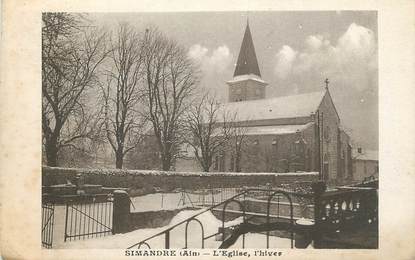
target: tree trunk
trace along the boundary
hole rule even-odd
[[[205,156],[207,157],[202,157],[201,160],[200,164],[202,168],[203,172],[209,172],[211,164],[211,158],[209,161],[209,157]]]
[[[46,152],[47,166],[54,167],[58,166],[58,151],[57,138],[54,136],[53,136],[48,140],[46,140],[45,151]]]
[[[56,146],[49,146],[51,147],[46,147],[46,151],[47,165],[51,167],[55,167],[58,166],[57,162],[58,158],[57,154],[57,150]]]
[[[162,170],[165,171],[170,171],[171,167],[171,156],[167,154],[163,154],[162,157]]]
[[[166,159],[163,159],[162,166],[162,170],[165,171],[170,171],[171,165],[170,161]]]
[[[208,164],[205,163],[203,166],[203,171],[205,172],[209,172],[210,168],[208,165]]]
[[[162,170],[165,171],[169,171],[170,169],[170,164],[167,160],[163,160],[162,165]]]
[[[123,153],[121,152],[116,152],[116,168],[118,169],[122,169],[123,165]]]
[[[235,160],[235,171],[237,172],[241,172],[240,162],[240,158],[241,156],[237,154]]]

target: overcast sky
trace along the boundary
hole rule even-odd
[[[90,14],[90,18],[99,25],[111,28],[122,22],[126,21],[142,30],[151,25],[155,25],[162,31],[188,49],[189,56],[200,64],[203,76],[200,86],[214,90],[223,101],[227,101],[227,88],[226,81],[231,81],[248,16],[262,78],[269,83],[267,90],[267,98],[315,91],[323,88],[323,82],[326,77],[330,80],[329,88],[341,119],[341,124],[350,132],[355,143],[371,149],[378,149],[378,85],[377,36],[377,12],[348,11],[334,12],[250,12],[204,12],[182,13],[140,13]]]

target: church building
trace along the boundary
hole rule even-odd
[[[238,142],[244,142],[239,158],[233,150],[225,149],[215,156],[211,171],[228,172],[240,171],[245,172],[286,172],[309,171],[320,172],[320,178],[332,185],[346,183],[352,179],[351,162],[351,149],[349,137],[341,128],[340,119],[330,93],[327,80],[326,87],[320,91],[295,95],[272,98],[266,98],[266,89],[268,85],[261,75],[250,29],[249,24],[247,23],[233,77],[227,84],[229,89],[228,103],[223,104],[223,110],[229,113],[237,115],[236,120],[243,136]]]

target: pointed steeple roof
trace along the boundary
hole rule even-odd
[[[261,77],[254,46],[248,20],[247,23],[242,43],[237,62],[234,74],[234,77],[242,75],[254,74]]]

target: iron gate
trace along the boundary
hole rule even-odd
[[[54,217],[54,204],[52,203],[42,203],[42,225],[41,236],[42,246],[46,248],[52,248],[53,237]]]
[[[66,202],[65,227],[64,241],[82,239],[95,237],[108,235],[113,233],[112,223],[113,207],[113,199],[111,195],[92,195],[88,196],[76,197]]]

